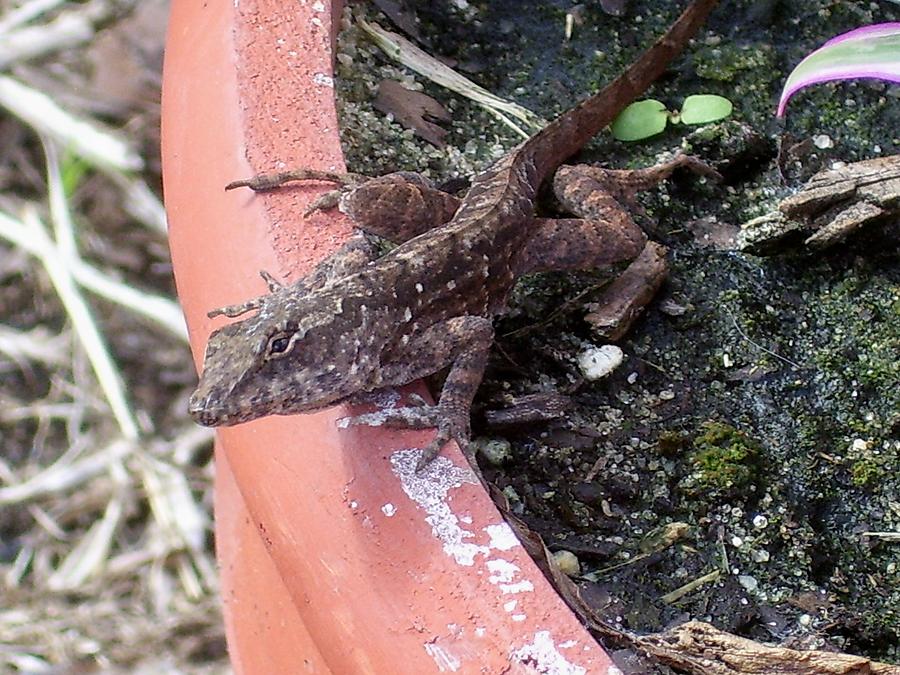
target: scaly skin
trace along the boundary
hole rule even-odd
[[[318,271],[290,286],[280,287],[269,278],[271,295],[219,311],[233,317],[256,308],[256,314],[211,333],[202,376],[190,403],[190,414],[201,424],[213,426],[238,424],[266,415],[316,411],[372,390],[405,384],[450,366],[450,371],[437,405],[396,409],[387,415],[387,422],[405,426],[435,426],[439,433],[423,454],[423,464],[435,456],[449,439],[468,445],[470,404],[479,385],[493,336],[491,318],[504,309],[510,291],[520,275],[532,269],[552,235],[554,248],[576,252],[577,263],[584,267],[610,262],[607,247],[617,247],[615,258],[634,258],[644,245],[640,231],[624,230],[605,237],[603,246],[589,243],[577,228],[547,229],[534,215],[536,192],[544,180],[610,122],[660,75],[705,20],[718,0],[695,0],[661,39],[606,88],[569,110],[473,179],[471,187],[449,222],[391,229],[390,224],[362,228],[402,243],[386,255],[371,261],[358,255],[350,265],[340,256],[325,262]],[[406,199],[439,198],[425,182],[408,176],[375,178],[357,189],[356,200],[375,184],[390,183],[407,196],[396,200],[398,211]],[[266,190],[292,178],[316,177],[306,171],[236,183]],[[554,268],[554,261],[541,258],[541,269]],[[350,248],[359,252],[359,240]],[[572,259],[560,267],[572,268]],[[364,206],[375,201],[362,198]]]

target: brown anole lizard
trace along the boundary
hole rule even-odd
[[[271,293],[254,300],[210,313],[238,316],[255,309],[255,315],[225,326],[210,334],[201,380],[189,404],[194,420],[207,426],[234,425],[267,415],[303,413],[319,410],[379,389],[402,385],[450,367],[437,404],[385,410],[386,422],[409,427],[436,427],[436,437],[423,453],[420,466],[432,459],[451,438],[468,449],[470,406],[482,376],[493,337],[492,317],[502,311],[517,277],[530,272],[565,269],[588,269],[636,257],[646,238],[628,217],[608,219],[622,210],[606,185],[583,216],[601,216],[601,221],[536,219],[535,196],[544,180],[610,122],[661,74],[703,22],[718,0],[694,0],[669,30],[610,85],[560,116],[476,177],[461,203],[413,174],[393,174],[365,181],[345,191],[340,204],[361,229],[400,244],[390,252],[375,259],[359,236],[304,278],[286,287],[264,274]],[[344,180],[338,175],[315,171],[296,171],[233,183],[266,190],[297,179]],[[696,159],[682,157],[665,165],[635,173],[623,195],[667,176],[678,164],[698,169]]]

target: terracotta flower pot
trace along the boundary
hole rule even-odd
[[[217,444],[216,529],[229,648],[238,673],[380,673],[477,672],[606,673],[612,663],[546,581],[472,476],[458,449],[449,449],[420,476],[412,471],[418,451],[432,432],[399,432],[367,427],[339,428],[335,421],[349,411],[340,408],[313,415],[267,418],[219,431]],[[244,190],[223,192],[228,181],[285,166],[343,170],[332,88],[333,8],[317,1],[251,0],[206,2],[173,0],[165,63],[163,102],[164,186],[176,276],[198,365],[210,330],[225,322],[206,318],[207,310],[265,293],[260,268],[284,279],[295,280],[340,244],[351,228],[337,212],[301,218],[305,205],[326,186],[307,186],[260,195]]]

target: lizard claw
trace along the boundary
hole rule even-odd
[[[444,446],[451,440],[455,441],[459,446],[464,454],[471,463],[475,459],[470,454],[469,426],[468,419],[464,420],[462,424],[450,417],[444,417],[438,424],[436,437],[426,446],[417,462],[415,471],[418,473],[431,463],[440,453]]]
[[[303,213],[303,217],[307,217],[316,212],[328,210],[337,206],[343,193],[341,189],[327,191],[313,200]]]
[[[469,450],[469,441],[470,433],[468,413],[460,414],[437,405],[429,405],[423,403],[419,405],[395,408],[373,413],[363,414],[347,418],[345,424],[352,425],[380,425],[396,428],[425,428],[432,427],[437,429],[436,437],[425,447],[416,467],[417,472],[425,467],[438,456],[445,445],[451,440],[455,440],[469,460],[473,459]]]

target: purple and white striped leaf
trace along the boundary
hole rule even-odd
[[[789,98],[798,90],[813,84],[827,81],[860,78],[876,78],[900,83],[900,21],[873,25],[856,29],[835,37],[801,61],[787,79],[778,105],[777,116],[782,118]]]

